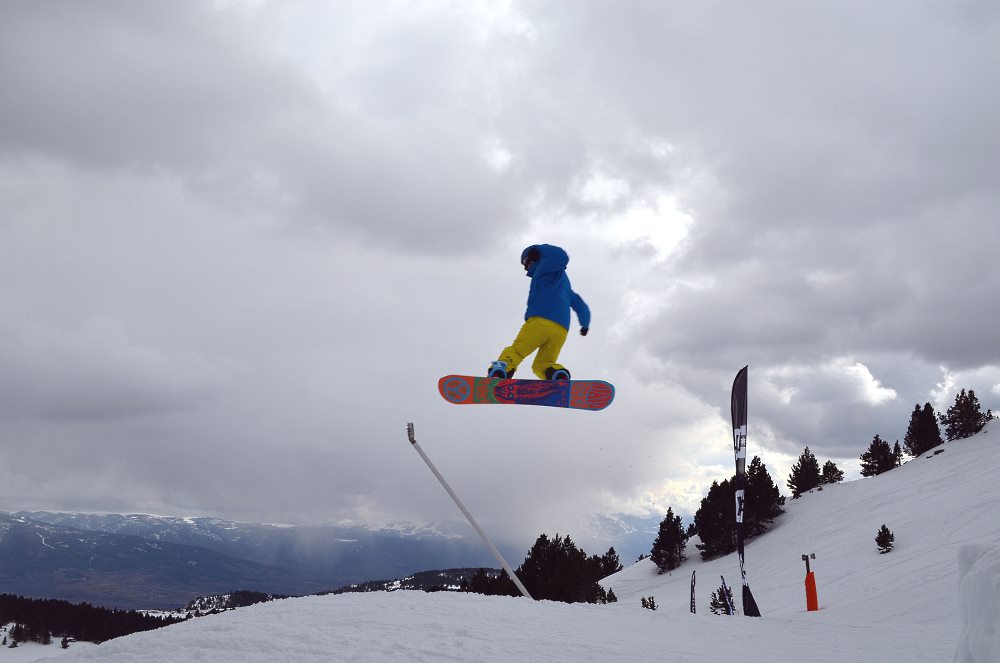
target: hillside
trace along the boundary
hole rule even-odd
[[[776,529],[747,546],[749,580],[764,618],[714,616],[707,611],[708,598],[723,573],[731,584],[740,585],[735,556],[703,563],[695,555],[672,575],[657,575],[648,559],[604,580],[619,595],[619,603],[602,606],[529,601],[519,598],[416,592],[349,594],[291,599],[249,607],[115,640],[86,650],[66,652],[55,660],[144,661],[152,651],[164,663],[210,658],[221,663],[408,660],[549,661],[669,660],[675,663],[738,660],[742,663],[870,661],[912,663],[949,661],[954,658],[961,633],[958,605],[959,551],[972,542],[1000,549],[1000,521],[992,514],[1000,496],[1000,473],[992,460],[1000,443],[1000,427],[996,421],[974,438],[955,442],[879,477],[828,487],[791,502]],[[821,611],[805,612],[802,553],[815,552]],[[1000,595],[980,592],[978,597],[965,594],[965,612],[989,615]],[[874,545],[875,531],[884,521],[896,535],[896,549],[880,556]],[[1000,661],[1000,643],[992,636],[979,640],[980,661]],[[687,612],[690,573],[697,570],[699,613]],[[980,579],[979,587],[1000,589],[1000,567]],[[654,612],[640,608],[640,597],[653,595],[661,608]]]
[[[958,553],[962,544],[977,543],[1000,545],[1000,522],[994,510],[1000,502],[1000,467],[993,460],[1000,449],[1000,421],[994,421],[977,436],[950,442],[883,475],[815,490],[787,503],[785,512],[771,532],[746,544],[747,579],[763,615],[770,617],[799,615],[805,608],[804,582],[805,568],[801,555],[816,553],[811,565],[817,579],[820,608],[824,618],[855,622],[863,615],[866,623],[898,623],[957,626]],[[602,581],[624,602],[638,602],[641,595],[654,595],[661,607],[688,609],[691,571],[697,571],[697,598],[700,609],[707,610],[709,596],[720,585],[720,575],[737,588],[741,584],[736,554],[704,563],[691,543],[687,562],[669,575],[658,575],[650,559],[640,562]],[[884,522],[895,535],[895,549],[887,555],[879,554],[874,542],[877,530]]]

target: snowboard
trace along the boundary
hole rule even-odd
[[[456,375],[449,375],[439,379],[438,389],[444,399],[454,404],[513,404],[557,407],[597,411],[606,408],[613,401],[615,393],[614,386],[603,380],[568,380],[502,379]]]

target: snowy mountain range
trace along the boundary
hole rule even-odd
[[[0,513],[0,582],[5,591],[34,597],[57,598],[122,608],[175,609],[196,597],[244,589],[284,595],[304,595],[382,579],[406,578],[418,572],[436,569],[497,565],[476,536],[446,525],[401,523],[386,527],[352,526],[295,526],[243,523],[220,519],[141,515],[60,513],[41,511]],[[586,534],[607,542],[601,553],[613,544],[626,563],[649,551],[659,519],[594,517],[586,528]],[[502,550],[510,559],[521,560],[526,550]]]
[[[567,604],[503,597],[409,591],[342,594],[278,600],[60,653],[54,646],[48,649],[61,661],[84,660],[111,663],[155,659],[168,663],[207,659],[223,663],[359,661],[448,660],[485,662],[665,660],[696,663],[737,660],[743,663],[771,663],[775,661],[915,663],[997,663],[1000,659],[1000,522],[995,513],[1000,500],[1000,470],[994,461],[1000,448],[1000,422],[995,421],[973,438],[951,442],[880,476],[825,487],[791,500],[771,531],[746,545],[748,580],[763,618],[716,616],[707,610],[708,599],[723,577],[740,592],[740,567],[735,555],[703,562],[691,544],[688,560],[672,573],[660,574],[648,558],[602,581],[620,600],[608,605]],[[820,610],[806,611],[802,554],[814,553]],[[895,548],[881,555],[873,539],[883,523],[895,533]],[[697,613],[689,612],[691,573],[696,573]],[[655,597],[658,610],[642,609],[641,598]]]
[[[602,554],[610,547],[614,547],[624,565],[637,560],[641,554],[649,556],[653,542],[658,534],[659,526],[666,514],[662,514],[646,517],[617,514],[615,515],[594,515],[586,519],[583,529],[589,540],[600,542],[600,548],[590,549],[589,544],[586,548],[587,554]],[[693,519],[687,517],[684,521],[685,526]]]
[[[242,558],[231,557],[206,548],[51,524],[17,515],[0,514],[0,584],[5,592],[39,598],[57,598],[125,608],[178,607],[200,593],[222,592],[249,585],[276,586],[302,586],[302,578],[277,567]],[[195,588],[205,588],[204,592],[190,592]]]
[[[126,608],[177,608],[195,597],[244,589],[287,595],[300,595],[326,591],[372,579],[401,577],[430,568],[492,565],[493,559],[477,540],[430,528],[306,527],[240,523],[212,518],[184,518],[138,515],[20,512],[0,515],[0,586],[7,592]]]

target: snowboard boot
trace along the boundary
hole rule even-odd
[[[568,370],[564,368],[562,369],[555,369],[550,367],[546,369],[545,375],[547,380],[570,380],[570,374]]]
[[[487,378],[496,379],[509,379],[512,374],[513,376],[513,371],[508,372],[507,368],[508,366],[506,362],[498,360],[493,362],[492,362],[488,370]]]

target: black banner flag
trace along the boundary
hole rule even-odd
[[[727,585],[724,576],[720,576],[722,584],[720,588],[725,605],[726,614],[731,616],[736,614],[731,590]]]
[[[696,585],[696,576],[695,578],[696,571],[692,570],[691,581],[690,606],[690,613],[696,613],[695,587]]]
[[[731,407],[735,458],[736,464],[735,497],[737,548],[741,570],[743,611],[745,616],[761,616],[747,582],[744,561],[743,521],[746,483],[746,462],[747,452],[746,448],[747,430],[747,375],[748,367],[744,366],[737,375],[733,384],[731,399]]]

